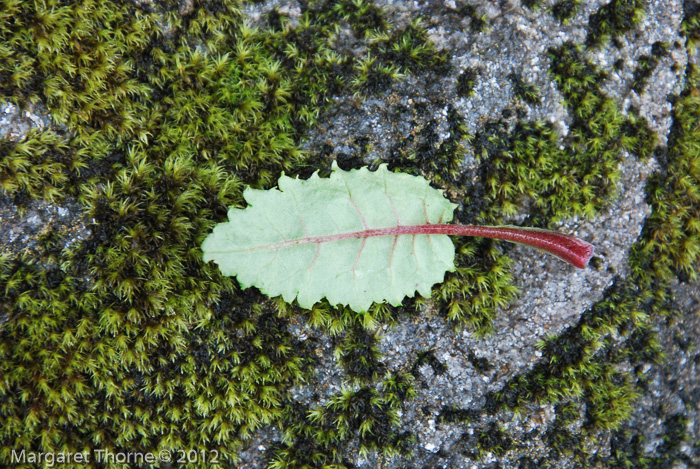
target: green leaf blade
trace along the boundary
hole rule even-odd
[[[325,297],[333,305],[347,305],[356,311],[366,311],[373,302],[387,301],[395,305],[417,292],[429,297],[432,285],[443,280],[445,271],[454,269],[454,246],[447,235],[425,234],[369,236],[365,234],[370,230],[450,222],[455,206],[423,178],[391,172],[383,164],[375,173],[365,169],[343,172],[335,164],[330,179],[321,179],[316,173],[306,181],[281,176],[278,188],[266,191],[247,189],[244,193],[248,208],[228,210],[229,223],[218,224],[202,245],[204,261],[215,260],[224,275],[235,275],[243,287],[255,286],[271,297],[281,295],[289,303],[296,298],[300,306],[308,308]]]

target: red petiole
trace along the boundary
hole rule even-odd
[[[273,247],[277,248],[300,244],[333,242],[345,239],[375,237],[373,236],[424,235],[434,234],[472,236],[506,240],[540,249],[554,255],[578,268],[584,268],[592,257],[594,250],[594,246],[573,236],[542,229],[511,226],[482,226],[447,224],[424,224],[426,225],[402,226],[368,230],[315,237],[304,238],[282,243]]]
[[[439,234],[471,236],[500,239],[533,247],[545,251],[554,255],[578,268],[585,268],[594,253],[594,246],[573,236],[542,229],[510,226],[482,226],[446,224],[440,225],[429,224],[409,227],[412,233],[419,234]],[[394,230],[400,230],[405,227],[398,227]]]

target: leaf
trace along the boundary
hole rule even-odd
[[[423,178],[390,172],[384,164],[374,173],[365,168],[344,172],[334,163],[331,178],[321,179],[316,172],[309,180],[294,179],[281,175],[278,189],[264,190],[245,189],[243,196],[250,206],[244,209],[231,208],[228,213],[229,222],[217,225],[202,245],[204,261],[215,260],[224,275],[236,276],[243,287],[255,286],[271,297],[281,295],[287,303],[296,299],[301,307],[310,308],[325,296],[332,305],[347,305],[357,312],[366,311],[373,302],[385,301],[397,305],[416,292],[429,297],[433,285],[443,280],[445,272],[454,270],[454,247],[448,235],[479,236],[505,240],[531,246],[553,254],[579,268],[585,267],[593,254],[594,246],[572,236],[541,229],[509,226],[477,226],[448,224],[456,207]]]
[[[280,295],[288,303],[296,299],[301,307],[309,308],[325,297],[333,305],[347,305],[356,311],[366,311],[372,303],[385,301],[397,305],[416,292],[429,297],[433,285],[443,280],[445,272],[454,270],[454,247],[448,236],[443,234],[372,234],[374,230],[394,229],[398,227],[445,223],[451,221],[455,205],[445,198],[440,190],[433,189],[425,179],[405,174],[390,172],[384,164],[374,173],[365,168],[344,172],[334,163],[331,178],[323,179],[316,173],[307,180],[293,179],[283,175],[279,180],[279,189],[264,190],[246,189],[243,195],[249,206],[244,209],[231,208],[228,213],[229,222],[217,225],[203,243],[204,261],[215,260],[224,275],[236,276],[243,287],[255,286],[270,297]]]

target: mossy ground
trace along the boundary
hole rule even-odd
[[[304,131],[314,125],[331,94],[363,96],[382,92],[403,75],[429,70],[443,74],[450,66],[447,53],[435,51],[419,21],[394,29],[377,6],[365,0],[314,1],[304,5],[297,25],[275,10],[261,28],[245,24],[237,1],[206,2],[181,16],[174,2],[78,2],[1,0],[0,5],[0,99],[18,104],[39,103],[49,109],[54,125],[16,141],[0,140],[0,191],[19,205],[36,198],[58,203],[78,199],[92,234],[89,239],[65,248],[62,236],[48,227],[33,250],[5,253],[0,260],[1,314],[8,317],[0,332],[0,462],[10,462],[12,449],[44,452],[204,450],[230,464],[242,443],[262,425],[277,425],[285,439],[269,451],[270,467],[348,467],[347,446],[391,456],[408,450],[413,435],[397,427],[399,410],[413,395],[413,373],[387,373],[372,328],[423,309],[425,299],[408,300],[399,308],[377,305],[364,316],[323,303],[308,311],[245,289],[201,261],[200,243],[230,205],[240,205],[243,186],[270,187],[282,171],[303,176],[330,168],[329,159],[299,150]],[[629,414],[638,389],[633,376],[617,371],[616,363],[657,359],[658,355],[648,318],[669,313],[669,281],[675,277],[696,279],[700,246],[699,203],[700,165],[696,146],[700,107],[694,73],[686,91],[675,104],[675,125],[664,169],[647,188],[653,212],[631,254],[632,276],[610,288],[605,299],[587,312],[575,328],[542,344],[543,361],[490,397],[486,409],[452,409],[445,420],[508,409],[517,411],[529,402],[557,402],[559,425],[549,435],[552,448],[587,459],[583,441],[597,429],[616,428]],[[459,213],[457,218],[494,223],[508,218],[527,199],[536,201],[528,223],[539,227],[571,215],[593,217],[612,199],[623,149],[643,159],[654,149],[654,138],[643,119],[623,112],[596,85],[605,73],[587,58],[583,46],[568,43],[551,53],[551,73],[574,120],[563,150],[552,127],[539,122],[518,122],[512,130],[490,124],[471,139],[455,112],[449,116],[452,138],[435,147],[435,131],[428,122],[392,163],[394,169],[423,174],[439,187],[466,194],[458,169],[467,144],[472,144],[481,161],[480,178],[472,198],[484,199]],[[494,314],[516,295],[507,257],[489,241],[467,240],[458,242],[457,270],[435,289],[432,301],[449,320],[483,334],[489,333]],[[286,327],[292,316],[339,338],[336,353],[349,378],[348,387],[321,406],[309,408],[291,399],[289,389],[311,376],[312,354]],[[640,2],[612,2],[593,17],[588,47],[595,47],[637,25],[643,11]],[[500,455],[517,449],[517,442],[495,424],[477,435],[474,459],[487,450]],[[581,441],[563,437],[573,407],[586,407]],[[367,47],[358,57],[342,47],[341,31],[348,30]],[[515,75],[522,101],[537,102],[538,92]],[[467,71],[459,88],[468,96],[478,75]],[[579,2],[559,2],[562,20],[571,17]],[[488,27],[474,9],[464,8],[478,31]],[[694,18],[687,19],[686,31],[693,36]],[[632,339],[620,344],[611,338],[622,335]],[[415,360],[430,360],[429,352]]]

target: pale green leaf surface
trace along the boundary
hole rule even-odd
[[[445,223],[451,221],[455,205],[445,198],[441,191],[431,188],[424,178],[389,171],[383,164],[374,173],[366,169],[343,171],[334,164],[330,178],[320,178],[316,172],[307,180],[293,179],[283,175],[278,182],[279,189],[264,190],[246,189],[243,195],[249,206],[244,209],[231,208],[228,213],[229,221],[217,225],[202,245],[204,261],[215,260],[224,275],[236,276],[242,287],[255,286],[270,297],[280,295],[289,303],[296,298],[300,306],[308,309],[325,297],[333,305],[349,305],[355,312],[367,311],[373,302],[387,301],[395,306],[416,292],[429,297],[433,285],[443,280],[445,272],[454,269],[454,247],[448,235],[388,235],[317,242],[307,242],[311,238],[402,226]]]

